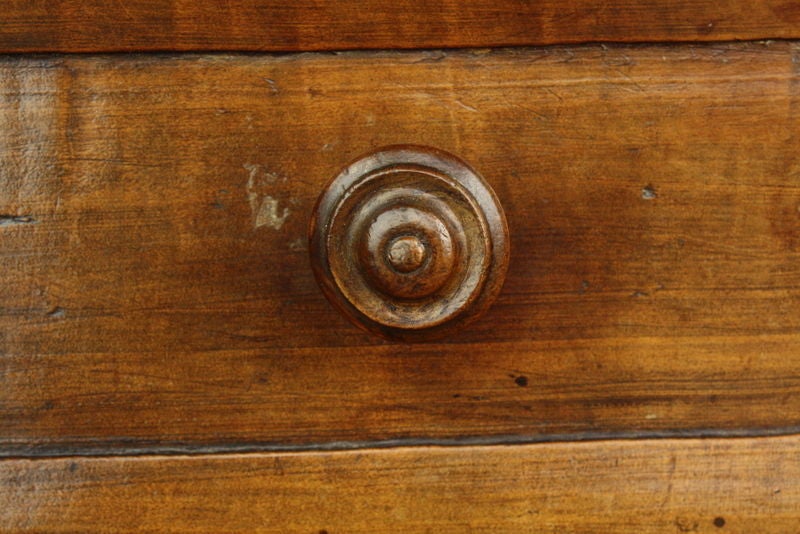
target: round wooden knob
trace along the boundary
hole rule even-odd
[[[455,156],[432,148],[412,146],[393,146],[365,155],[348,166],[332,180],[318,200],[310,226],[310,252],[314,273],[327,298],[357,325],[385,337],[410,341],[440,336],[468,322],[488,307],[499,292],[506,273],[509,257],[508,229],[503,212],[491,188],[474,170]]]

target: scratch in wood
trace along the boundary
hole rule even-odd
[[[473,112],[478,112],[478,109],[472,106],[468,105],[464,103],[460,100],[456,99],[455,102],[458,105],[463,108]]]
[[[677,464],[677,457],[673,454],[670,459],[670,462],[668,474],[668,483],[666,491],[663,499],[661,503],[659,508],[663,510],[671,497],[673,489],[673,482]]]
[[[560,102],[563,102],[563,98],[549,87],[545,86],[544,88],[543,86],[543,90],[557,98]]]
[[[269,78],[265,78],[265,80],[269,86],[271,94],[275,95],[279,94],[279,90],[277,84],[273,79]]]
[[[509,106],[524,110],[524,111],[532,114],[540,121],[545,122],[549,122],[551,119],[551,117],[540,112],[534,109],[524,105],[511,103],[510,101],[506,101]]]
[[[632,77],[618,68],[613,68],[612,71],[615,72],[630,82],[630,84],[635,87],[635,91],[623,85],[620,88],[628,90],[632,92],[645,92],[645,88],[641,85]]]

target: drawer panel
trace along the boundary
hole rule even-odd
[[[0,461],[0,487],[10,488],[11,507],[0,507],[0,528],[15,532],[92,531],[100,525],[113,532],[169,532],[370,533],[396,532],[421,533],[571,532],[642,533],[684,532],[793,533],[800,518],[797,451],[800,439],[793,437],[734,440],[679,440],[546,444],[505,447],[411,448],[377,451],[123,458],[85,458]]]
[[[490,2],[486,0],[404,0],[396,3],[383,0],[338,1],[314,0],[228,0],[224,2],[199,2],[188,0],[129,0],[123,3],[106,0],[6,0],[0,32],[0,52],[209,51],[298,51],[321,50],[521,46],[605,41],[626,42],[751,40],[800,37],[800,8],[785,0],[696,0],[677,2],[670,0],[614,0],[601,3],[591,0],[503,0]]]
[[[526,441],[564,437],[783,432],[800,425],[800,183],[797,44],[779,43],[686,46],[589,46],[493,51],[309,54],[297,55],[69,56],[2,59],[0,66],[0,215],[0,454],[69,454],[103,450],[346,446],[350,444],[486,440]],[[341,166],[365,151],[393,143],[432,144],[470,161],[495,189],[509,219],[512,255],[507,281],[496,305],[467,331],[436,343],[406,345],[382,341],[354,328],[325,301],[310,271],[305,229],[316,197]]]

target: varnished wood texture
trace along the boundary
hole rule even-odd
[[[571,436],[784,432],[800,426],[800,92],[797,44],[776,43],[702,46],[578,47],[497,51],[277,56],[144,56],[4,58],[0,64],[0,266],[0,454],[25,454],[193,447],[310,446],[378,440],[543,439]],[[414,346],[385,342],[354,328],[330,306],[315,283],[307,257],[306,230],[315,199],[342,165],[370,149],[399,142],[436,146],[469,161],[495,190],[508,218],[513,252],[504,288],[494,306],[465,332],[437,343]]]
[[[0,462],[0,496],[8,506],[0,506],[0,529],[11,532],[249,532],[315,534],[407,532],[412,533],[706,533],[735,534],[796,532],[800,519],[800,464],[797,460],[800,438],[737,439],[733,440],[679,440],[548,444],[506,447],[425,448],[321,453],[36,460],[8,460]]]
[[[710,41],[800,37],[800,5],[790,0],[614,0],[599,2],[592,0],[360,0],[228,0],[224,2],[185,0],[5,0],[0,18],[0,51],[10,52],[184,51],[239,50],[279,51],[514,46],[601,41],[631,42],[660,41]]]

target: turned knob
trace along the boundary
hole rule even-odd
[[[310,225],[310,254],[315,276],[328,299],[358,326],[385,337],[410,341],[440,336],[462,326],[485,310],[498,294],[504,280],[509,258],[508,229],[502,209],[489,185],[464,162],[452,155],[432,148],[412,146],[393,146],[365,155],[349,165],[331,181],[318,200]]]

